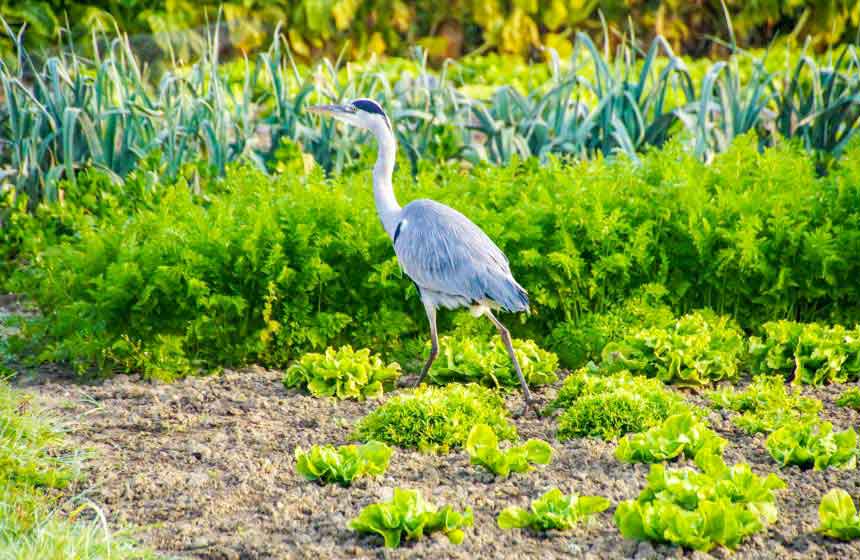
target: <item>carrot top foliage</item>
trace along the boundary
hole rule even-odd
[[[282,366],[299,353],[347,343],[385,353],[426,332],[418,293],[402,274],[375,212],[366,174],[327,178],[318,170],[303,178],[288,174],[274,179],[248,167],[235,167],[221,180],[206,180],[195,195],[184,180],[155,188],[144,171],[120,189],[94,172],[72,189],[80,204],[59,206],[20,221],[19,258],[25,265],[8,287],[32,298],[43,316],[25,328],[22,339],[38,344],[40,360],[68,360],[83,370],[135,370],[152,377],[167,377],[253,361]],[[479,166],[466,175],[454,165],[421,172],[414,182],[403,169],[394,179],[401,203],[427,196],[456,207],[487,231],[510,258],[514,275],[530,292],[534,312],[513,330],[542,344],[556,325],[609,309],[649,285],[663,284],[666,304],[677,314],[705,305],[733,317],[746,329],[775,318],[850,322],[860,318],[860,286],[854,281],[860,272],[860,146],[826,177],[816,177],[812,157],[787,144],[759,153],[756,140],[750,136],[705,166],[676,144],[645,155],[640,165],[623,159],[566,165],[528,160],[503,168]]]

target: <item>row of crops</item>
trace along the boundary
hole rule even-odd
[[[306,351],[347,344],[398,355],[421,353],[426,327],[417,293],[403,277],[376,215],[368,175],[355,172],[328,179],[318,168],[305,175],[295,171],[272,178],[248,165],[229,168],[224,180],[191,174],[168,186],[145,167],[117,186],[109,175],[93,169],[66,186],[64,204],[45,205],[28,214],[22,198],[1,231],[7,289],[25,295],[42,311],[42,318],[28,322],[15,345],[31,348],[39,359],[70,362],[82,372],[128,370],[164,378],[255,362],[281,368]],[[759,152],[756,136],[748,134],[708,165],[689,155],[679,143],[643,155],[640,162],[599,160],[573,165],[527,161],[503,167],[481,166],[466,172],[454,166],[423,170],[415,179],[404,169],[395,176],[395,189],[403,201],[427,196],[454,205],[483,227],[509,256],[514,274],[530,290],[533,312],[512,323],[512,330],[556,351],[567,368],[594,358],[606,336],[602,329],[624,329],[619,316],[639,316],[656,324],[664,318],[623,302],[631,297],[664,302],[677,314],[705,307],[730,315],[752,335],[767,321],[785,319],[852,324],[860,318],[858,284],[860,154],[854,144],[827,176],[818,176],[814,157],[789,144]],[[441,315],[443,331],[458,325],[465,332],[491,326]]]
[[[823,169],[844,152],[860,118],[860,58],[854,45],[815,57],[805,49],[735,54],[724,61],[688,64],[659,36],[644,52],[625,42],[614,53],[598,48],[586,34],[577,34],[572,54],[563,60],[552,50],[544,79],[518,89],[499,76],[497,87],[470,88],[461,81],[481,63],[461,68],[447,63],[440,71],[431,71],[419,51],[417,64],[399,61],[344,68],[326,60],[309,69],[296,66],[284,38],[279,34],[266,52],[242,63],[220,64],[218,34],[212,33],[204,57],[191,67],[174,65],[154,82],[146,64],[133,51],[127,37],[104,38],[94,44],[94,58],[84,58],[69,49],[42,61],[24,47],[23,36],[6,29],[17,45],[17,55],[0,64],[0,130],[5,141],[0,156],[5,185],[28,197],[31,205],[59,200],[62,181],[75,182],[80,171],[93,166],[120,182],[147,160],[162,181],[173,182],[188,165],[203,164],[222,177],[229,163],[247,162],[266,173],[283,171],[283,156],[298,149],[327,170],[341,171],[358,166],[366,140],[358,130],[339,131],[303,110],[309,104],[367,97],[378,99],[392,116],[403,156],[414,174],[424,167],[450,161],[505,165],[514,159],[559,157],[581,159],[620,154],[637,161],[643,152],[678,137],[691,154],[706,162],[727,149],[736,138],[752,131],[763,146],[790,139],[819,155]]]
[[[698,311],[676,319],[643,323],[635,317],[627,322],[627,335],[606,333],[608,341],[596,360],[570,374],[542,414],[556,418],[558,442],[584,437],[616,441],[615,458],[621,462],[652,464],[646,485],[638,497],[617,503],[612,519],[623,537],[707,551],[718,545],[736,550],[746,538],[778,522],[777,495],[787,487],[775,472],[760,477],[745,462],[727,466],[723,454],[732,443],[716,433],[709,424],[709,409],[730,411],[733,424],[748,434],[765,434],[763,445],[775,469],[796,466],[804,470],[855,469],[859,450],[855,429],[837,430],[821,417],[822,401],[801,394],[800,386],[860,381],[860,330],[782,321],[765,324],[762,337],[747,338],[728,317]],[[469,339],[445,340],[442,378],[433,379],[440,386],[399,391],[355,424],[353,437],[364,445],[319,445],[295,450],[296,471],[308,480],[349,486],[358,478],[384,474],[396,453],[393,448],[445,454],[458,447],[466,450],[470,464],[490,472],[497,480],[526,475],[554,461],[551,443],[536,438],[518,443],[517,429],[509,420],[498,390],[516,390],[517,382],[508,363],[493,359],[494,351],[477,354],[471,350],[480,342]],[[286,370],[284,386],[303,389],[320,398],[354,399],[377,398],[394,387],[401,372],[399,366],[369,352],[345,347],[306,355]],[[367,505],[349,524],[349,529],[380,535],[388,548],[439,530],[454,544],[462,543],[474,521],[472,509],[435,508],[416,490],[395,488],[391,501]],[[597,496],[567,495],[553,487],[525,509],[513,505],[498,512],[496,522],[501,529],[568,530],[609,508],[610,500]],[[834,487],[820,500],[818,532],[835,539],[850,540],[860,535],[860,518],[849,492]],[[515,340],[515,349],[531,386],[549,385],[556,381],[557,357],[536,347],[532,341]],[[706,406],[694,406],[672,387],[714,387],[718,381],[730,381],[704,392]],[[856,387],[845,389],[836,404],[857,409],[860,392]],[[752,372],[752,380],[742,390],[736,387],[742,372]],[[654,308],[651,317],[671,317],[670,310]],[[687,459],[696,467],[672,466]],[[793,389],[786,388],[786,378],[793,380]]]

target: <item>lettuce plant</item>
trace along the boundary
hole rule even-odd
[[[608,440],[629,433],[640,432],[657,425],[673,414],[689,411],[690,407],[681,396],[668,389],[658,380],[632,375],[627,371],[620,371],[607,376],[594,366],[587,366],[567,377],[557,397],[548,407],[547,412],[559,409],[564,409],[558,420],[558,437],[562,440],[578,437],[598,437]]]
[[[626,369],[643,372],[664,382],[682,385],[699,386],[722,380],[737,380],[740,360],[745,350],[745,340],[738,326],[728,316],[719,316],[707,309],[685,315],[668,328],[655,327],[647,328],[631,334],[620,341],[607,344],[602,353],[603,360],[606,366],[615,369]]]
[[[522,528],[529,528],[535,531],[558,530],[570,529],[595,514],[606,510],[610,504],[608,499],[597,496],[587,496],[565,495],[557,488],[553,488],[538,499],[532,502],[529,510],[514,506],[505,508],[499,515],[497,519],[498,526],[503,529]]]
[[[848,407],[860,411],[860,388],[855,387],[846,390],[839,396],[836,402],[837,406]]]
[[[286,388],[305,387],[313,395],[319,397],[335,397],[339,399],[351,398],[361,400],[381,397],[384,391],[392,390],[401,371],[397,363],[385,364],[378,355],[372,355],[368,349],[353,350],[351,346],[347,345],[336,350],[331,347],[325,350],[325,354],[313,353],[306,354],[287,369],[283,381]]]
[[[825,383],[853,381],[860,378],[860,326],[850,330],[840,325],[830,327],[815,323],[808,324],[789,321],[777,321],[763,324],[763,337],[750,337],[749,350],[753,371],[765,373],[778,373],[793,378],[793,383],[819,385]]]
[[[361,510],[358,516],[349,522],[349,527],[358,532],[379,534],[383,537],[385,546],[389,548],[398,548],[404,535],[409,540],[417,540],[430,533],[439,531],[446,535],[452,544],[460,544],[464,538],[464,529],[473,525],[473,514],[470,508],[461,513],[454,511],[450,505],[439,509],[426,501],[418,490],[395,488],[391,501],[369,505]]]
[[[751,384],[741,391],[729,386],[707,393],[713,407],[719,409],[727,409],[742,413],[731,418],[734,424],[748,433],[769,433],[784,425],[809,422],[816,419],[823,406],[820,400],[802,396],[797,388],[789,391],[786,387],[783,376],[761,375],[755,377]]]
[[[531,470],[533,464],[547,465],[551,461],[553,449],[547,442],[531,438],[522,445],[514,446],[504,450],[500,449],[497,435],[490,426],[483,424],[476,424],[470,431],[465,447],[470,457],[471,464],[480,465],[500,477],[505,478],[509,476],[511,472],[525,472]]]
[[[828,536],[845,541],[860,538],[860,516],[850,495],[842,489],[832,489],[823,497],[819,506],[819,516],[820,524],[816,531]]]
[[[295,448],[296,470],[308,480],[318,480],[325,483],[336,482],[347,487],[354,479],[366,475],[378,475],[383,473],[387,470],[393,450],[382,442],[371,441],[363,445],[346,445],[336,448],[330,445],[324,446],[313,445],[306,453],[299,447]]]
[[[498,336],[488,340],[476,337],[445,337],[440,338],[440,353],[428,375],[429,380],[436,384],[442,385],[452,382],[473,382],[492,387],[519,387],[519,382],[506,349]],[[558,359],[556,355],[540,348],[534,341],[514,339],[512,343],[525,378],[530,386],[551,384],[557,380]]]
[[[696,456],[701,450],[721,454],[729,442],[720,437],[702,421],[696,419],[690,412],[670,416],[661,424],[641,433],[628,435],[619,440],[615,453],[617,459],[627,462],[655,463],[674,459],[682,454],[691,458]]]
[[[356,427],[356,436],[363,441],[377,440],[405,448],[413,448],[429,452],[447,452],[450,448],[464,445],[473,426],[486,423],[500,439],[512,440],[516,439],[516,428],[510,423],[502,398],[493,390],[474,384],[452,384],[441,387],[423,385],[413,390],[406,391],[389,399],[361,420]]]
[[[566,321],[555,326],[548,339],[549,347],[557,353],[562,364],[570,368],[579,368],[593,360],[600,360],[602,349],[611,341],[625,337],[644,328],[657,326],[667,328],[675,322],[676,318],[668,306],[659,302],[668,294],[666,288],[658,284],[650,284],[643,287],[643,293],[629,298],[601,313],[589,313],[577,321]]]
[[[737,464],[728,468],[718,455],[705,453],[698,456],[696,461],[702,472],[690,468],[668,469],[662,464],[652,464],[647,484],[636,500],[629,500],[619,503],[614,515],[615,522],[625,538],[675,544],[688,548],[706,551],[719,545],[732,549],[736,548],[744,538],[763,529],[776,521],[778,513],[775,502],[774,490],[785,488],[784,482],[772,474],[762,478],[753,473],[748,464]]]
[[[767,450],[780,466],[797,465],[805,469],[811,468],[821,470],[831,467],[842,469],[852,469],[856,467],[857,453],[857,437],[853,427],[841,432],[835,432],[830,422],[813,421],[805,423],[785,425],[768,436],[766,443]]]

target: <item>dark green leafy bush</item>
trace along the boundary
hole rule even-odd
[[[440,352],[428,375],[429,380],[439,385],[454,382],[473,382],[492,387],[519,387],[519,381],[506,349],[499,336],[489,340],[473,337],[445,337],[439,339]],[[558,359],[555,355],[540,348],[534,341],[528,340],[513,339],[512,343],[525,378],[530,387],[549,384],[557,380]],[[429,352],[430,347],[428,342],[425,350]]]
[[[728,468],[718,456],[707,454],[696,462],[703,472],[688,468],[678,469],[667,469],[661,464],[652,465],[647,485],[636,500],[620,502],[613,517],[624,538],[674,544],[688,548],[706,551],[719,545],[734,549],[748,536],[762,530],[776,521],[778,513],[775,501],[774,490],[785,488],[785,483],[773,474],[762,478],[753,473],[748,464],[737,464]]]
[[[733,423],[748,433],[769,433],[787,424],[807,423],[816,419],[823,406],[820,400],[802,396],[797,388],[789,390],[786,387],[782,376],[758,375],[744,390],[738,390],[731,386],[726,386],[707,394],[714,408],[731,410],[742,413],[732,418]]]
[[[464,385],[453,384],[442,387],[422,386],[390,398],[360,421],[356,428],[356,436],[363,441],[379,440],[403,448],[414,448],[424,451],[447,452],[450,448],[464,446],[474,425],[483,424],[489,426],[499,439],[512,440],[516,438],[516,429],[508,420],[504,402],[498,394],[489,389],[473,384]]]
[[[815,530],[830,537],[846,541],[860,538],[860,518],[853,500],[848,492],[841,489],[832,489],[823,497],[819,507],[819,514],[820,526]]]
[[[535,531],[560,530],[570,529],[595,514],[604,511],[610,506],[610,502],[605,498],[597,496],[578,496],[574,494],[566,496],[557,488],[553,488],[537,499],[533,501],[529,510],[514,506],[507,507],[499,515],[497,519],[498,526],[502,529],[521,528],[529,528]]]
[[[745,350],[745,342],[743,334],[733,320],[725,316],[719,316],[707,310],[687,314],[667,328],[655,327],[647,328],[631,334],[621,341],[607,344],[602,351],[604,365],[610,368],[621,368],[644,373],[667,383],[683,385],[702,385],[721,380],[737,380],[739,373],[739,362]]]
[[[823,383],[854,381],[860,379],[860,326],[850,330],[840,325],[829,327],[814,323],[808,324],[789,321],[777,321],[763,324],[764,337],[751,337],[749,350],[754,372],[779,373],[792,378],[794,383],[819,385]]]
[[[23,333],[42,360],[67,360],[82,370],[139,371],[150,376],[164,377],[253,361],[283,367],[300,353],[348,343],[385,352],[416,336],[426,337],[426,320],[415,290],[400,274],[389,240],[378,223],[366,174],[346,175],[327,181],[318,170],[303,179],[288,175],[273,179],[247,168],[230,169],[223,181],[203,181],[205,196],[193,197],[185,183],[159,187],[158,200],[132,210],[116,209],[61,242],[44,244],[11,284],[38,305],[43,317]],[[860,318],[860,261],[856,260],[860,211],[860,146],[825,178],[816,178],[811,157],[786,144],[760,153],[754,141],[742,140],[705,167],[675,145],[644,155],[640,166],[617,158],[565,166],[552,160],[543,166],[532,160],[501,168],[476,167],[467,174],[446,165],[420,174],[414,183],[404,171],[394,179],[402,203],[425,195],[455,206],[487,231],[511,259],[514,274],[530,293],[534,313],[510,325],[514,333],[541,342],[559,323],[606,310],[652,282],[665,285],[667,303],[678,312],[706,303],[751,328],[764,319],[789,316],[846,322]],[[707,362],[707,375],[730,375],[729,364]],[[442,313],[439,326],[444,332],[451,314]]]
[[[335,397],[339,399],[351,398],[361,400],[368,398],[380,398],[384,392],[393,389],[400,374],[400,368],[397,363],[385,364],[378,355],[371,355],[369,349],[353,350],[351,346],[347,345],[338,349],[328,348],[324,354],[310,353],[303,356],[287,369],[283,381],[286,388],[301,387],[306,388],[313,395],[319,397]]]
[[[842,469],[855,469],[857,460],[857,437],[853,427],[841,432],[835,432],[830,422],[811,421],[813,422],[787,424],[770,434],[765,442],[769,453],[780,466],[797,465],[805,469],[811,468],[822,470],[831,467]]]
[[[608,375],[601,375],[595,370],[584,368],[568,376],[557,397],[549,406],[549,410],[564,409],[558,420],[558,438],[562,440],[578,437],[598,437],[609,440],[628,433],[640,432],[660,424],[669,416],[691,410],[682,397],[668,389],[658,380],[632,375],[625,370]]]
[[[463,529],[473,525],[473,513],[469,507],[462,513],[454,511],[452,507],[447,505],[440,509],[425,501],[420,491],[395,488],[392,500],[388,502],[372,504],[362,509],[358,516],[349,522],[349,527],[358,532],[379,534],[383,537],[385,546],[389,548],[398,548],[404,535],[409,540],[419,540],[426,534],[439,531],[443,533],[452,544],[459,544],[463,541],[465,534]]]
[[[324,446],[313,445],[306,453],[298,446],[295,450],[296,466],[297,471],[308,480],[318,480],[325,483],[336,482],[346,487],[356,478],[367,475],[373,476],[384,473],[388,466],[393,450],[383,443],[372,441],[362,445],[346,445],[336,448],[330,445]]]
[[[616,458],[625,462],[657,463],[670,460],[683,455],[689,458],[695,457],[699,452],[714,453],[720,456],[729,442],[720,437],[702,421],[698,420],[689,412],[668,417],[662,424],[640,433],[627,435],[619,440],[615,453]]]
[[[551,461],[553,449],[547,442],[535,439],[530,439],[523,444],[500,450],[498,438],[492,428],[484,424],[476,424],[471,430],[465,445],[466,450],[470,457],[470,463],[482,466],[499,477],[506,478],[513,472],[518,473],[525,472],[533,469],[533,464],[547,465]]]

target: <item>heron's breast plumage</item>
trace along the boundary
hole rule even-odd
[[[512,276],[507,257],[480,228],[456,210],[432,200],[422,199],[408,204],[401,211],[392,237],[396,254],[403,270],[417,285],[424,299],[438,306],[452,308],[477,304],[488,304],[502,307],[510,311],[528,310],[528,298],[525,291]]]

